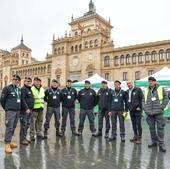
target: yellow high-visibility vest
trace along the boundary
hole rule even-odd
[[[160,85],[157,89],[158,97],[161,105],[163,102],[163,89]],[[144,95],[145,103],[146,103],[148,95],[149,89],[147,88],[144,93]],[[167,110],[167,106],[164,110],[164,111]]]
[[[45,94],[44,93],[44,89],[41,87],[39,91],[34,85],[33,87],[32,85],[31,90],[33,94],[34,102],[34,109],[43,108],[44,108],[44,98]]]

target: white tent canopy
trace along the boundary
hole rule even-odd
[[[85,82],[85,80],[91,81],[89,82],[92,83],[92,84],[95,83],[101,83],[103,81],[107,81],[109,83],[106,79],[102,78],[101,76],[96,73],[97,74],[95,74],[87,79],[83,80],[79,82],[73,84],[84,84]]]
[[[151,75],[153,77],[157,79],[158,80],[170,80],[170,69],[167,67],[162,68],[160,71],[159,71]],[[149,76],[145,77],[144,79],[138,80],[141,81],[148,81]]]
[[[151,76],[155,78],[160,85],[165,86],[169,86],[170,82],[170,69],[167,67],[162,68],[160,71],[159,71],[151,75]],[[138,80],[135,81],[135,85],[138,86],[147,86],[147,84],[149,76],[145,77],[144,79]]]

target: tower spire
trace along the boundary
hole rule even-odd
[[[96,12],[96,10],[93,0],[90,0],[89,5],[89,12]]]
[[[22,45],[24,41],[23,38],[23,33],[21,39],[21,43]]]

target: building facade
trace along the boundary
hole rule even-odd
[[[109,20],[105,19],[97,13],[94,3],[90,0],[88,12],[84,13],[84,15],[78,18],[71,18],[71,22],[69,23],[71,30],[69,33],[65,33],[64,37],[56,39],[53,36],[52,47],[52,53],[46,57],[46,61],[38,61],[32,58],[31,53],[31,49],[24,45],[23,39],[22,37],[20,45],[12,49],[11,52],[0,50],[0,89],[10,82],[12,74],[16,73],[20,75],[22,79],[26,76],[30,76],[32,77],[39,76],[42,80],[44,88],[45,87],[49,86],[51,79],[56,78],[64,87],[66,79],[70,79],[79,81],[87,78],[97,73],[106,79],[112,81],[117,79],[120,80],[138,80],[154,73],[163,67],[166,66],[170,67],[170,40],[159,41],[123,47],[116,48],[111,37],[111,29],[113,28]]]

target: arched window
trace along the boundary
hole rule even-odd
[[[60,46],[58,49],[58,54],[62,53],[61,52]]]
[[[64,47],[62,47],[62,53],[64,53]]]
[[[157,55],[156,51],[152,51],[151,55],[151,59],[152,61],[156,61],[157,59]]]
[[[90,47],[93,47],[93,41],[91,39],[90,43]]]
[[[82,49],[82,45],[80,43],[79,48],[80,51]]]
[[[126,64],[130,64],[130,54],[127,54],[126,57]]]
[[[119,65],[119,60],[118,56],[115,56],[114,59],[114,63],[115,65]]]
[[[49,64],[47,68],[47,73],[51,73],[51,65]]]
[[[71,47],[71,52],[74,52],[74,46]]]
[[[148,62],[150,61],[150,52],[146,51],[148,52],[145,52],[145,61]]]
[[[135,52],[132,56],[132,62],[134,65],[137,61],[137,54]]]
[[[89,27],[87,30],[87,32],[88,34],[91,30]]]
[[[86,40],[85,44],[85,48],[88,48],[88,42]]]
[[[143,61],[143,53],[141,51],[138,55],[138,63],[142,63]]]
[[[57,54],[57,48],[55,48],[54,51],[55,54]]]
[[[99,46],[98,45],[98,41],[99,40],[95,39],[94,44],[95,47]]]
[[[75,52],[79,51],[78,50],[78,46],[76,44],[75,48]]]
[[[124,55],[121,55],[120,58],[120,64],[122,64],[123,66],[124,62]]]
[[[75,36],[79,35],[78,34],[77,30],[75,33]]]
[[[159,53],[159,59],[160,61],[164,60],[164,50],[160,50]]]
[[[170,49],[167,49],[166,52],[166,56],[167,60],[170,60]]]
[[[110,64],[110,57],[109,56],[105,56],[104,59],[104,66],[109,66]]]

